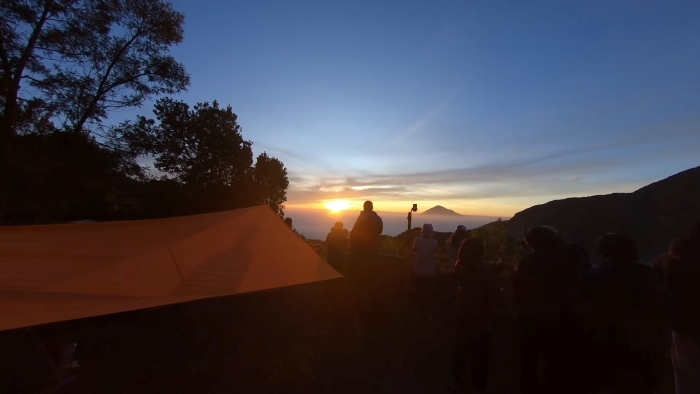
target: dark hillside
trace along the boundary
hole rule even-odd
[[[590,249],[599,235],[609,232],[617,232],[629,235],[638,241],[642,257],[647,260],[664,251],[672,238],[686,236],[692,223],[700,217],[700,166],[682,172],[644,187],[632,193],[623,193],[557,200],[529,208],[516,214],[509,220],[504,222],[505,228],[512,237],[521,238],[524,230],[530,227],[540,225],[550,225],[559,229],[566,238],[580,243]]]

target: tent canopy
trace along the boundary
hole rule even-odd
[[[114,222],[0,227],[0,330],[9,329],[178,303],[201,299],[256,291],[313,282],[340,277],[317,253],[287,227],[267,205],[238,210],[166,219]]]

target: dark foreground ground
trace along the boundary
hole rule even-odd
[[[374,297],[377,307],[372,313],[357,305],[345,279],[341,279],[266,292],[190,303],[146,311],[140,311],[83,320],[46,328],[69,332],[81,342],[81,373],[78,381],[64,389],[66,393],[433,393],[448,392],[452,337],[449,330],[416,317],[408,300],[403,274],[398,274],[402,262],[388,258],[379,262],[376,273],[380,290]],[[496,328],[489,393],[516,393],[518,348],[513,325],[503,316]],[[672,393],[672,385],[663,388],[659,393]]]

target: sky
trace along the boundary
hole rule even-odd
[[[256,154],[264,151],[284,161],[290,175],[287,207],[294,209],[320,207],[336,198],[348,201],[351,209],[360,209],[363,200],[372,199],[377,210],[407,212],[415,202],[421,210],[440,204],[463,214],[509,217],[525,208],[559,198],[630,191],[700,164],[700,11],[699,1],[521,1],[399,0],[308,1],[268,0],[250,1],[176,0],[173,7],[186,15],[184,42],[171,52],[191,72],[191,88],[177,97],[191,104],[213,100],[232,106]],[[148,103],[140,112],[149,113]]]

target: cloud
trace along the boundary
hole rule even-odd
[[[270,154],[279,156],[280,159],[285,160],[289,160],[299,162],[304,162],[308,160],[308,156],[302,154],[296,153],[290,150],[273,146],[266,144],[254,143],[253,146],[255,148],[260,148],[260,150],[267,152]]]
[[[623,157],[601,157],[591,153],[600,152],[603,148],[570,150],[529,159],[491,164],[396,174],[367,173],[362,177],[347,177],[330,180],[319,179],[315,182],[307,182],[307,187],[293,188],[290,192],[290,201],[300,204],[335,198],[381,198],[391,200],[409,199],[437,201],[470,200],[479,200],[511,197],[581,195],[600,193],[603,189],[620,191],[630,182],[622,182],[614,177],[601,177],[601,175],[610,174],[629,165],[632,159]],[[332,186],[334,192],[323,192]]]
[[[396,140],[401,141],[405,141],[422,130],[441,114],[444,112],[444,111],[459,93],[460,89],[453,89],[446,96],[436,104],[425,114],[421,118],[415,122],[407,129],[396,137]]]
[[[562,154],[555,154],[532,159],[470,167],[431,170],[398,174],[366,174],[362,178],[354,177],[335,178],[331,180],[321,179],[307,187],[290,189],[290,201],[298,204],[313,203],[323,200],[343,198],[347,199],[374,198],[389,200],[399,200],[404,199],[437,201],[472,200],[481,200],[509,196],[513,197],[552,194],[556,189],[563,190],[579,189],[591,186],[583,182],[586,176],[604,172],[623,164],[622,160],[605,160],[597,158],[585,158],[568,162],[558,162],[554,165],[540,165],[549,161],[566,156]],[[579,154],[577,150],[569,155]],[[573,177],[577,182],[570,182]],[[561,183],[568,183],[562,188]]]
[[[358,169],[344,168],[334,171],[331,166],[306,167],[307,171],[292,171],[301,182],[292,182],[289,192],[289,205],[317,204],[328,199],[348,199],[356,203],[364,199],[387,202],[393,206],[407,200],[426,203],[443,202],[453,208],[468,207],[478,213],[482,206],[494,214],[497,205],[503,206],[503,212],[511,214],[532,204],[558,198],[634,190],[664,175],[653,166],[672,158],[677,162],[694,162],[688,152],[700,146],[700,117],[688,116],[670,120],[644,124],[622,135],[598,136],[590,134],[586,143],[567,141],[558,144],[549,138],[525,140],[515,151],[495,152],[491,159],[478,162],[471,154],[453,155],[447,161],[444,152],[398,152],[376,143],[367,165]],[[421,161],[409,166],[390,165],[399,159],[413,156],[423,155]],[[587,134],[576,134],[581,141]],[[669,166],[669,171],[677,170]],[[362,153],[369,154],[365,148]],[[435,154],[434,160],[428,158]]]

